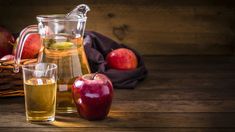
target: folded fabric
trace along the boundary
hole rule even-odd
[[[105,36],[96,32],[85,32],[84,43],[85,50],[92,73],[93,72],[97,72],[102,73],[108,76],[111,80],[114,86],[114,88],[130,88],[128,89],[134,88],[137,84],[137,82],[142,80],[146,77],[148,73],[143,60],[141,56],[138,52],[131,48],[123,44],[120,44]],[[132,70],[122,70],[112,69],[107,66],[107,62],[105,60],[106,55],[113,50],[117,49],[119,48],[127,48],[131,50],[136,54],[138,61],[138,66],[136,69]]]

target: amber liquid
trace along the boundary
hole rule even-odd
[[[32,78],[28,80],[27,79],[24,83],[25,95],[26,116],[26,117],[28,121],[53,121],[55,116],[56,100],[56,81],[48,78]]]
[[[62,113],[69,113],[76,112],[76,108],[72,97],[72,93],[71,88],[73,83],[78,76],[85,74],[90,73],[89,65],[88,64],[81,38],[74,38],[70,36],[62,35],[58,36],[54,36],[43,39],[44,47],[43,58],[43,62],[48,62],[57,64],[58,68],[57,69],[57,78],[58,76],[57,85],[57,112]]]

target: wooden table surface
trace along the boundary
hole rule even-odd
[[[144,57],[149,73],[148,77],[133,90],[119,89],[115,89],[115,95],[111,109],[108,118],[102,121],[89,121],[82,119],[76,114],[56,114],[56,121],[50,124],[30,124],[25,121],[24,97],[4,98],[0,99],[0,132],[9,131],[88,131],[94,132],[103,131],[170,131],[168,132],[177,131],[219,131],[223,130],[230,131],[235,131],[235,56],[148,56]]]

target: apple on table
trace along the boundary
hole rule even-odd
[[[89,120],[101,120],[105,118],[108,114],[111,106],[113,95],[113,87],[112,83],[108,77],[102,74],[98,73],[91,73],[93,74],[88,74],[78,77],[75,81],[72,88],[72,93],[74,101],[77,107],[78,112],[80,115],[82,117]]]

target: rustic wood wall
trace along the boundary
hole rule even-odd
[[[26,0],[22,1],[18,0],[0,0],[0,25],[4,25],[13,32],[18,32],[27,25],[36,23],[35,16],[39,14],[64,13],[69,12],[72,8],[81,3],[85,3],[90,5],[91,9],[88,20],[87,26],[87,30],[93,30],[104,34],[118,41],[126,44],[136,49],[144,55],[201,55],[205,54],[214,55],[235,55],[235,5],[233,0],[152,0],[89,0],[85,1],[81,0],[50,0],[44,1]]]

